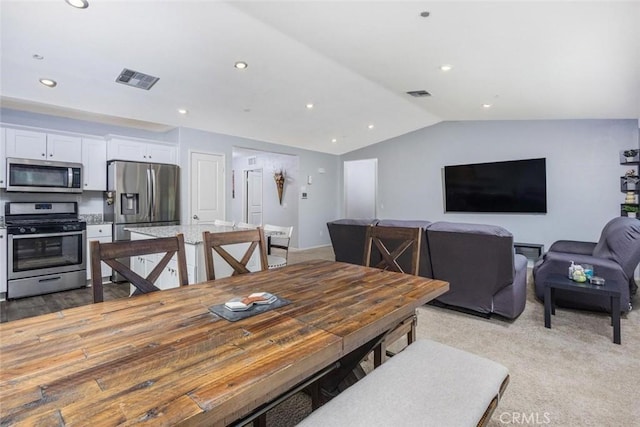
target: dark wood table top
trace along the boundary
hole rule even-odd
[[[278,269],[239,276],[66,310],[56,313],[0,324],[0,424],[49,425],[126,425],[144,423],[155,425],[226,425],[276,397],[296,384],[394,326],[417,308],[449,290],[446,282],[329,261],[310,261]],[[211,313],[207,307],[257,291],[266,291],[292,301],[289,305],[236,322],[229,322]]]

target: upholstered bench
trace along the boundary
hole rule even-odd
[[[331,426],[441,426],[483,426],[487,424],[509,380],[508,369],[502,365],[482,357],[429,340],[418,340],[305,418],[299,425],[324,427]]]

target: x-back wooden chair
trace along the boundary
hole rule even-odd
[[[232,275],[244,274],[250,272],[247,265],[257,247],[261,270],[266,270],[268,266],[265,235],[262,228],[258,227],[255,229],[248,229],[219,233],[211,233],[206,230],[203,234],[203,243],[205,254],[205,260],[207,280],[215,280],[214,258],[213,253],[214,251],[228,264],[232,267],[233,271]],[[237,258],[230,254],[223,246],[236,244],[249,242],[249,246],[241,258]]]
[[[419,271],[419,265],[422,229],[418,228],[378,226],[369,226],[366,234],[364,258],[364,266],[370,266],[373,246],[377,248],[381,258],[373,267],[396,272],[418,275]],[[416,328],[417,318],[415,313],[405,319],[387,335],[379,346],[374,349],[374,367],[378,367],[383,361],[384,355],[394,355],[385,348],[406,334],[408,346],[416,340]],[[409,270],[405,271],[397,260],[411,247],[411,261]]]
[[[173,256],[177,254],[178,274],[178,279],[180,286],[188,285],[188,277],[183,234],[179,234],[174,237],[139,240],[102,243],[92,240],[90,244],[91,252],[91,262],[94,303],[100,302],[104,300],[101,272],[101,262],[105,262],[110,267],[119,273],[136,288],[132,295],[148,293],[160,290],[155,283]],[[153,254],[164,253],[164,255],[145,279],[127,266],[118,259],[129,258],[135,256]]]

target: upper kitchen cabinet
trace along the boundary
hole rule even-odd
[[[14,129],[8,128],[6,131],[6,157],[10,157],[28,159],[47,160],[80,163],[82,159],[81,152],[81,137],[56,134],[50,134],[41,132],[19,129]]]
[[[0,128],[0,188],[6,188],[6,182],[5,184],[6,176],[6,132],[5,128]],[[0,259],[0,262],[2,262],[2,259]]]
[[[125,160],[141,162],[161,163],[172,164],[177,164],[177,147],[174,145],[155,142],[151,142],[118,138],[112,138],[107,141],[107,160]]]
[[[82,150],[83,178],[83,190],[106,191],[106,161],[107,155],[106,144],[103,139],[98,139],[82,138]]]

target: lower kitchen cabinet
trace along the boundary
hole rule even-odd
[[[106,224],[94,225],[87,225],[87,262],[86,266],[87,270],[87,280],[91,280],[91,255],[90,242],[98,240],[100,243],[111,242],[112,240],[112,223],[104,223]],[[101,277],[104,278],[111,276],[112,269],[103,262],[101,265]]]
[[[150,255],[136,256],[131,258],[131,269],[142,277],[146,277],[153,270],[157,263],[165,254],[148,254]],[[179,286],[178,270],[176,254],[167,265],[154,285],[160,289],[167,289],[174,288]],[[190,285],[196,282],[196,245],[185,244],[185,252],[187,264],[187,272]],[[150,239],[154,237],[131,232],[131,240]]]

